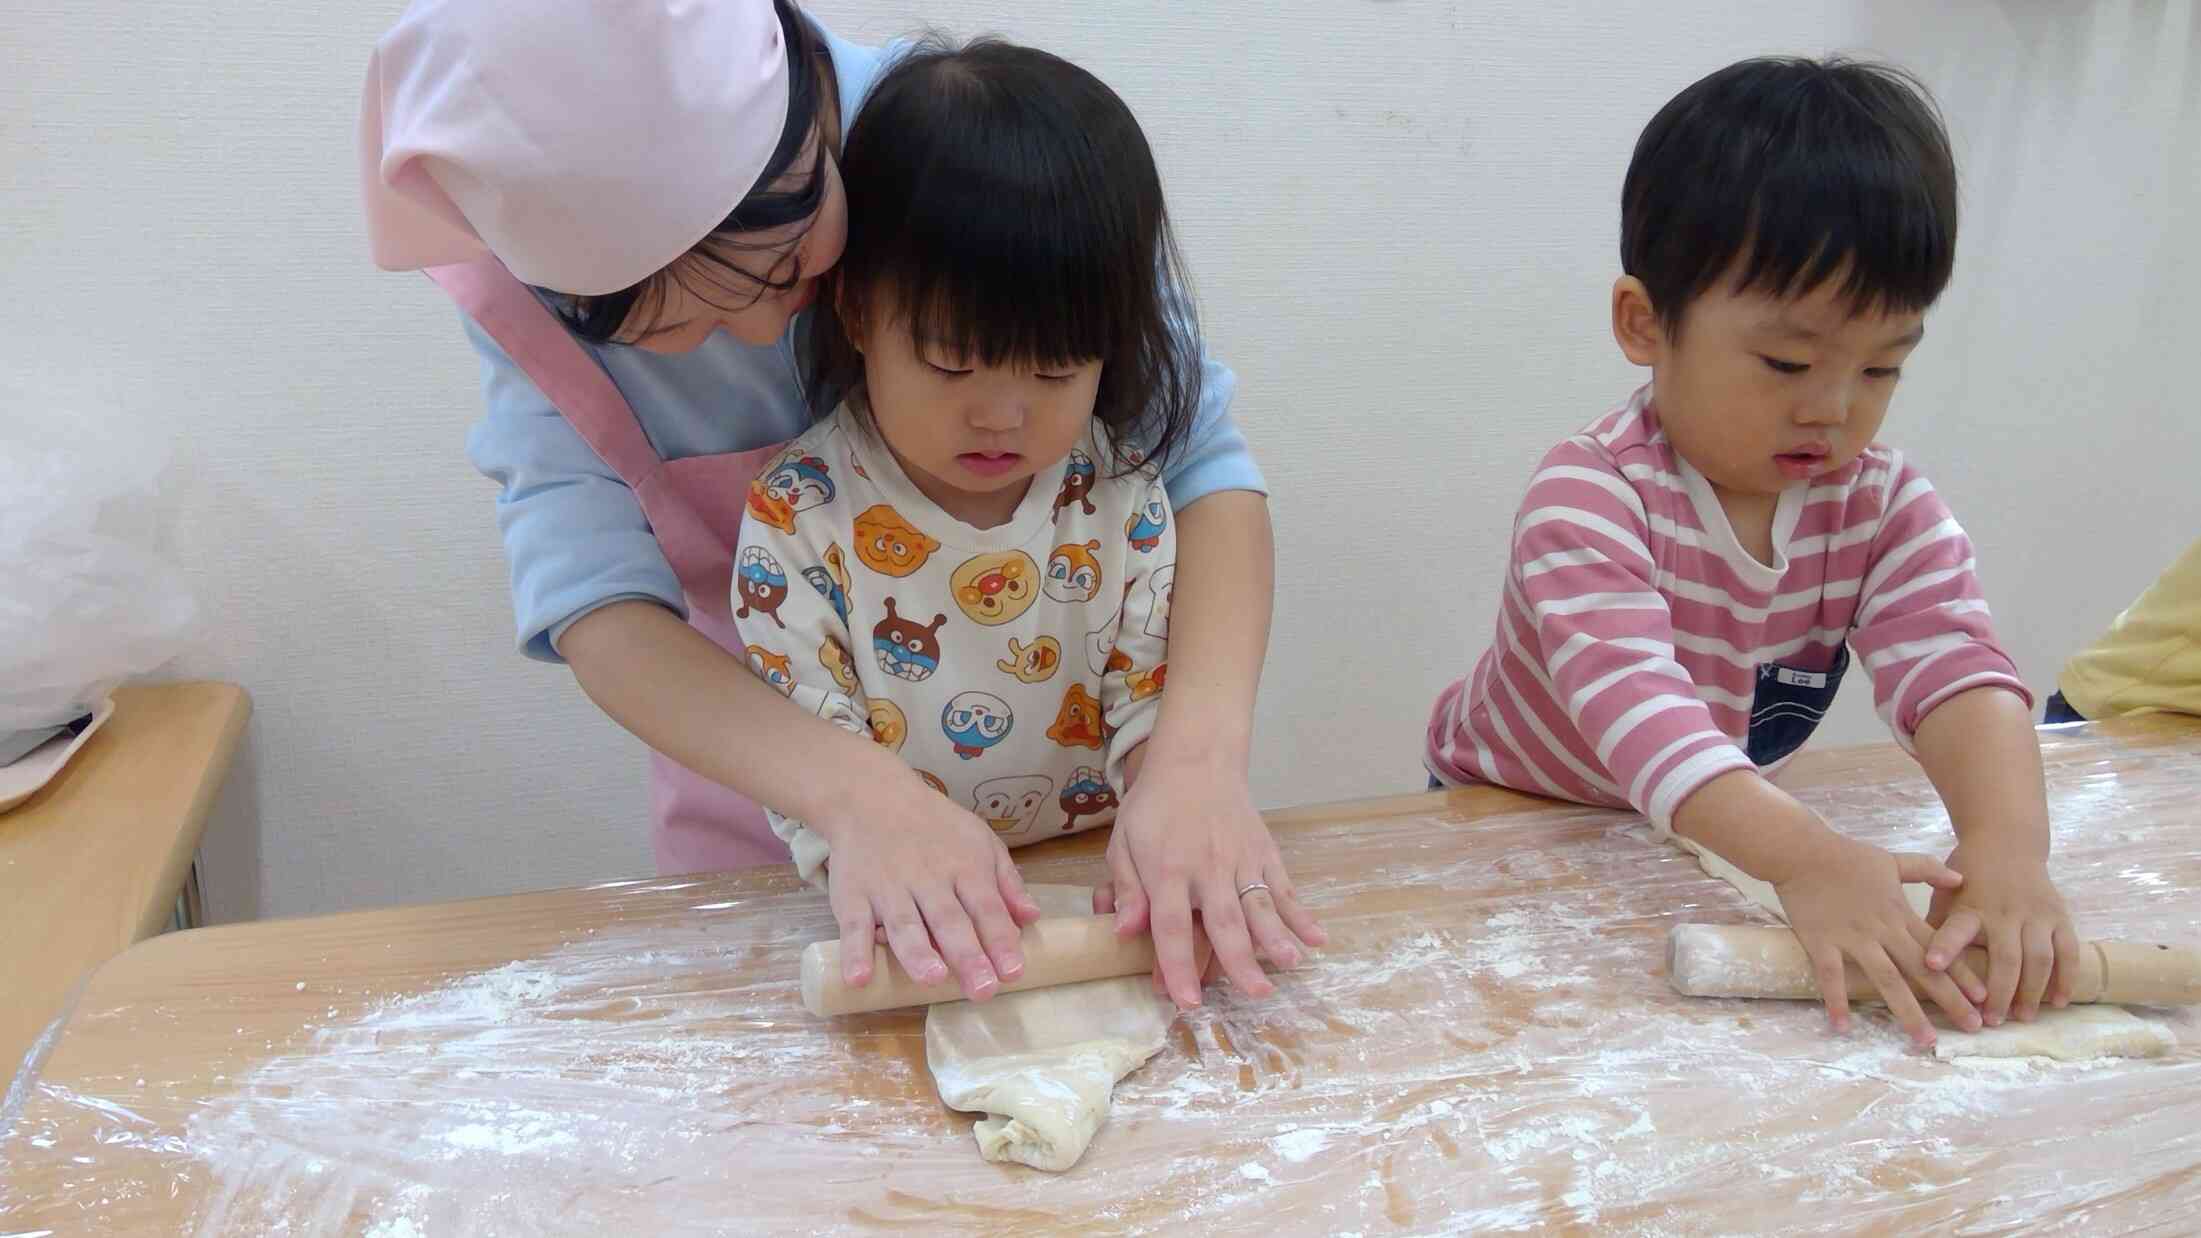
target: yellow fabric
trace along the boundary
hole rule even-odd
[[[2154,709],[2201,715],[2201,541],[2196,541],[2113,623],[2109,631],[2065,665],[2058,686],[2074,709],[2091,720]]]

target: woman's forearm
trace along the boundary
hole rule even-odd
[[[797,708],[725,650],[654,601],[615,602],[583,617],[564,632],[558,647],[587,695],[612,719],[654,749],[691,770],[787,815],[813,824],[840,816],[836,809],[853,783],[873,774],[883,752],[867,740]]]
[[[1205,496],[1177,514],[1178,555],[1171,600],[1168,683],[1146,760],[1219,759],[1243,769],[1250,757],[1253,710],[1270,630],[1274,581],[1274,538],[1264,495],[1247,491],[1224,491]]]

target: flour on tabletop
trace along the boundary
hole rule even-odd
[[[1656,1204],[1774,1184],[1785,1197],[1831,1204],[1867,1193],[1940,1189],[1976,1164],[1967,1136],[2051,1089],[2110,1083],[2126,1065],[1921,1060],[1880,1014],[1865,1015],[1847,1038],[1817,1037],[1818,1011],[1804,1003],[1713,1002],[1650,990],[1640,1005],[1614,1006],[1598,990],[1619,967],[1650,975],[1660,959],[1651,933],[1617,931],[1620,902],[1526,896],[1497,903],[1480,923],[1401,927],[1395,918],[1331,922],[1337,943],[1259,1002],[1222,985],[1172,1030],[1169,1048],[1117,1088],[1113,1115],[1080,1169],[1048,1184],[1101,1229],[1234,1225],[1279,1199],[1296,1201],[1282,1229],[1516,1229],[1575,1224],[1686,1233],[1683,1218],[1656,1219]],[[974,1160],[966,1124],[941,1112],[922,1063],[859,1032],[830,1037],[795,1006],[791,983],[766,991],[703,943],[681,948],[612,926],[552,951],[348,1012],[333,1008],[308,1043],[240,1073],[193,1115],[179,1153],[214,1192],[199,1234],[301,1230],[391,1238],[561,1230],[706,1233],[761,1175],[830,1173],[837,1199],[872,1199],[882,1183],[923,1200]],[[894,1081],[861,1097],[797,1082],[860,1072]],[[2085,1202],[2077,1182],[2014,1205],[2025,1216]],[[1455,1049],[1398,1053],[1394,1045],[1428,1042],[1436,1028]],[[1140,1130],[1139,1158],[1111,1151],[1123,1128]],[[1828,1123],[1864,1123],[1860,1138],[1830,1136]],[[943,1224],[939,1213],[887,1224]]]

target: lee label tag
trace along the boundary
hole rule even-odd
[[[1783,667],[1776,670],[1775,678],[1780,684],[1811,689],[1823,689],[1827,685],[1828,677],[1825,673],[1801,671]]]

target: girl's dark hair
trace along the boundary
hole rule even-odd
[[[1094,413],[1124,448],[1136,447],[1156,467],[1182,448],[1201,397],[1200,343],[1157,172],[1147,141],[1125,102],[1093,75],[1051,54],[986,38],[959,47],[933,36],[902,57],[876,84],[847,134],[841,165],[849,221],[846,248],[811,323],[809,389],[814,412],[822,417],[844,400],[866,418],[863,363],[848,330],[877,313],[896,314],[917,337],[984,364],[1038,367],[1102,362]],[[1140,463],[1119,449],[1118,474]]]
[[[1953,268],[1958,218],[1957,174],[1941,116],[1921,82],[1897,67],[1834,59],[1759,58],[1723,68],[1688,87],[1662,108],[1641,134],[1623,185],[1621,252],[1623,270],[1643,282],[1668,332],[1678,331],[1687,306],[1732,269],[1736,292],[1760,291],[1781,297],[1804,293],[1841,273],[1841,291],[1855,311],[1924,311],[1942,294]]]
[[[816,129],[827,85],[821,66],[823,46],[792,0],[774,0],[788,57],[788,104],[781,136],[753,188],[714,231],[672,264],[624,290],[585,298],[551,293],[567,325],[579,336],[594,343],[614,342],[631,323],[645,323],[661,309],[669,285],[676,283],[703,301],[730,312],[744,308],[769,292],[790,289],[803,277],[798,268],[760,278],[729,261],[732,254],[791,249],[801,235],[763,246],[742,235],[812,220],[824,200],[829,181],[825,162],[830,156],[825,141],[819,141],[806,174],[789,186],[773,187],[793,169]]]

